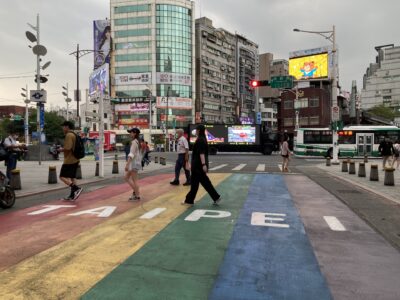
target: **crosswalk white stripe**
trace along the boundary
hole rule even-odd
[[[332,216],[325,216],[323,217],[326,222],[330,228],[331,230],[336,231],[346,231],[346,229],[342,224],[336,217]]]
[[[209,169],[209,171],[212,171],[217,170],[223,168],[229,164],[221,164],[223,165],[219,165],[215,167]]]
[[[240,164],[231,170],[236,171],[238,171],[245,167],[247,165],[245,164]]]
[[[257,169],[256,167],[256,171],[260,172],[261,170],[261,172],[265,171],[265,164],[258,164]]]

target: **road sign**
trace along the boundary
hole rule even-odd
[[[44,127],[45,121],[45,117],[44,119],[45,115],[44,106],[42,103],[40,106],[40,128],[43,129]]]
[[[339,107],[337,106],[332,106],[331,111],[332,109],[332,121],[338,121],[340,118]]]
[[[293,88],[293,76],[274,76],[276,77],[271,77],[271,79],[269,82],[270,86],[273,88],[286,88],[290,89]]]
[[[257,112],[256,117],[256,124],[261,124],[262,122],[262,117],[261,112]]]
[[[91,111],[85,111],[85,116],[88,117],[100,118],[100,117],[99,113],[89,112]]]
[[[35,102],[37,102],[46,103],[47,99],[47,91],[43,90],[30,90],[30,101]]]
[[[20,121],[21,120],[21,116],[19,115],[14,115],[14,120],[16,121]]]

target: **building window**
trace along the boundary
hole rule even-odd
[[[115,58],[116,61],[136,61],[151,60],[151,54],[149,53],[134,53],[132,54],[120,55],[116,55]]]
[[[117,43],[115,44],[115,48],[116,50],[125,49],[132,49],[143,48],[147,48],[151,47],[151,42],[149,41],[135,41],[133,42],[121,43]]]
[[[313,117],[309,117],[309,125],[319,125],[319,116],[311,116]]]
[[[117,74],[134,73],[151,72],[151,67],[149,66],[129,66],[127,67],[116,67],[115,69],[115,73]]]
[[[284,118],[284,127],[289,127],[294,126],[294,123],[293,118]]]
[[[151,22],[151,17],[147,16],[143,17],[135,17],[127,18],[115,19],[114,21],[114,25],[116,26],[129,25],[146,24],[150,24]]]
[[[391,103],[392,99],[392,97],[390,96],[383,96],[383,103]]]
[[[284,109],[293,109],[293,100],[285,100],[284,103]]]
[[[300,98],[296,100],[295,99],[294,107],[295,109],[306,108],[308,107],[308,98]]]
[[[319,98],[310,98],[309,101],[309,107],[319,107]]]
[[[149,28],[146,28],[142,29],[137,29],[125,30],[115,31],[115,37],[118,38],[124,37],[139,36],[149,36],[151,33],[151,29]]]
[[[309,122],[308,117],[300,117],[299,120],[299,125],[301,126],[305,126],[309,125]]]
[[[151,5],[149,4],[146,4],[142,5],[137,5],[125,6],[115,7],[114,9],[114,13],[116,14],[120,13],[139,12],[150,11]]]

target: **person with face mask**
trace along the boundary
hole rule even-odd
[[[8,179],[11,179],[11,171],[17,168],[17,162],[18,158],[22,152],[25,148],[25,144],[21,144],[17,143],[18,135],[15,131],[16,130],[10,130],[9,132],[9,136],[5,138],[4,143],[4,145],[8,152],[8,157],[6,162],[7,168],[6,172]]]

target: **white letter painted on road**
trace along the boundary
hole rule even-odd
[[[141,219],[151,219],[158,215],[159,214],[166,210],[166,208],[156,208],[146,213],[139,218]]]
[[[195,210],[189,215],[185,218],[185,221],[197,221],[201,218],[225,218],[231,216],[231,213],[227,211],[207,210],[197,209],[199,210]]]
[[[342,224],[336,217],[332,216],[325,216],[323,217],[326,222],[332,231],[346,231],[346,229]]]
[[[86,210],[71,214],[68,215],[73,216],[77,216],[85,214],[93,215],[97,215],[99,217],[108,217],[115,211],[116,207],[114,206],[102,206],[104,207],[93,208],[95,209]]]
[[[43,209],[28,213],[27,215],[37,215],[46,213],[52,211],[62,208],[72,208],[77,206],[75,205],[44,205],[45,208]]]
[[[286,215],[287,214],[271,213],[253,212],[252,215],[251,221],[251,225],[258,226],[278,227],[279,228],[287,228],[291,227],[287,224],[283,223],[275,223],[277,222],[281,222],[285,220],[284,218],[278,218],[281,217],[285,217]]]

